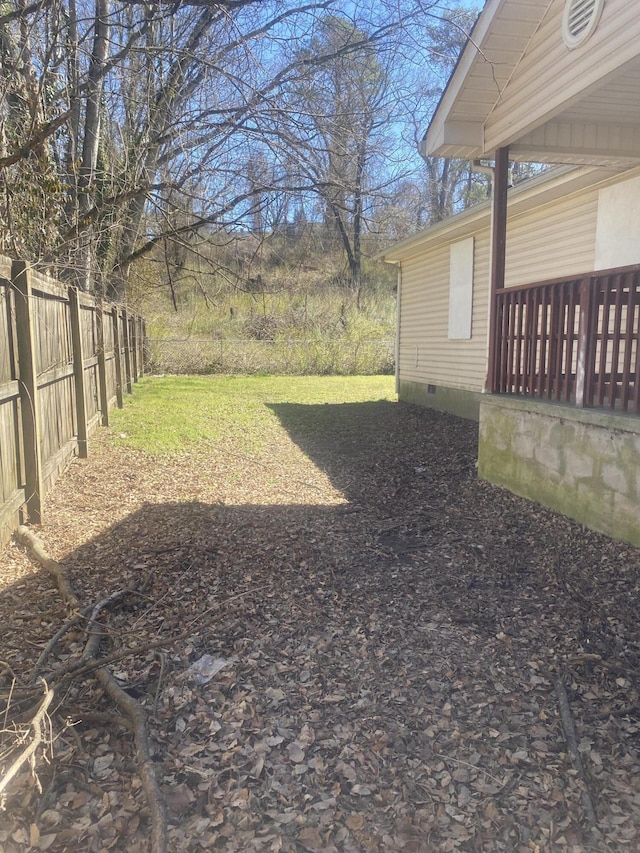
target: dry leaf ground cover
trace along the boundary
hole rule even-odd
[[[638,616],[639,553],[477,480],[475,424],[393,401],[390,379],[146,379],[114,427],[95,436],[90,460],[75,462],[47,501],[41,537],[50,554],[62,562],[81,601],[94,602],[140,577],[150,578],[144,595],[109,614],[104,655],[179,635],[184,639],[116,660],[110,666],[118,681],[147,710],[154,763],[168,804],[170,851],[631,851],[640,849],[640,638]],[[149,823],[130,732],[95,682],[77,679],[51,718],[52,747],[37,758],[39,790],[26,768],[11,786],[0,820],[0,850],[147,851]],[[50,578],[13,545],[4,552],[1,607],[5,691],[14,672],[18,685],[67,614]],[[580,780],[563,734],[555,686],[560,676],[565,682],[587,781]],[[50,670],[78,654],[83,641],[79,631],[57,646]],[[189,668],[206,654],[223,668],[205,684]],[[590,829],[583,796],[588,787],[597,811],[597,826]]]

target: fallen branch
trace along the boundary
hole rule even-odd
[[[114,604],[119,603],[133,591],[130,587],[113,593],[98,602],[92,607],[86,630],[88,638],[85,648],[78,664],[83,663],[92,659],[96,659],[100,644],[105,635],[105,631],[103,627],[98,621],[98,617],[104,609],[111,608]]]
[[[85,608],[79,613],[77,613],[64,623],[50,639],[38,658],[31,675],[29,683],[34,684],[48,658],[64,635],[81,623],[82,619],[87,616],[92,608]]]
[[[572,666],[593,664],[628,677],[640,680],[640,671],[613,660],[605,659],[600,655],[591,653],[585,653],[570,657],[565,660],[566,664]]]
[[[590,829],[597,829],[597,815],[586,772],[580,755],[575,724],[564,682],[561,677],[556,680],[555,690],[558,701],[561,722],[565,740],[571,756],[574,767],[584,786],[582,794],[582,799]]]
[[[43,732],[44,724],[48,709],[54,697],[54,690],[48,688],[45,682],[45,694],[35,715],[30,722],[30,728],[33,732],[33,736],[31,741],[18,757],[13,762],[0,781],[0,800],[2,800],[3,793],[9,783],[26,762],[31,762],[33,768],[36,752],[43,740],[44,736]]]
[[[32,558],[55,578],[59,590],[65,602],[74,608],[79,608],[79,601],[69,582],[66,571],[63,566],[48,555],[40,539],[26,526],[21,525],[15,533],[15,539],[26,548]]]
[[[54,636],[41,655],[36,666],[41,665],[57,642],[76,622],[83,615],[89,614],[86,630],[88,637],[83,653],[72,674],[74,678],[87,670],[87,663],[92,664],[93,674],[108,695],[118,706],[130,721],[134,736],[137,763],[151,818],[151,853],[167,853],[167,812],[163,795],[156,778],[150,750],[146,715],[140,704],[120,687],[113,676],[105,667],[105,661],[97,657],[100,644],[105,635],[105,628],[99,621],[100,614],[105,610],[119,603],[129,595],[136,592],[136,585],[133,581],[128,588],[113,593],[99,601],[90,608],[80,612],[80,604],[63,567],[56,561],[50,558],[38,537],[25,527],[20,526],[15,538],[28,549],[31,556],[55,577],[60,593],[68,604],[72,605],[76,613]],[[26,761],[32,760],[43,737],[42,722],[49,706],[54,697],[54,690],[47,689],[47,693],[30,725],[34,733],[33,740],[18,758],[0,783],[0,794]],[[114,717],[114,722],[122,724],[122,717]],[[64,682],[64,678],[58,682],[58,687]]]
[[[140,704],[121,688],[108,670],[102,667],[95,671],[95,676],[106,692],[132,722],[136,749],[138,766],[150,813],[152,826],[151,837],[151,853],[165,853],[167,846],[167,812],[164,797],[157,782],[149,745],[146,714]]]

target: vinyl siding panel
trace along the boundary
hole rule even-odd
[[[413,257],[402,264],[402,284],[400,324],[399,379],[425,384],[431,384],[482,392],[486,377],[487,308],[489,262],[488,232],[476,235],[474,258],[474,283],[472,325],[472,337],[468,340],[448,340],[450,240],[427,253]]]
[[[508,220],[505,283],[507,287],[594,270],[594,260],[598,194],[596,188],[587,192],[539,207]]]
[[[598,27],[585,44],[574,50],[569,50],[562,40],[562,17],[565,0],[553,0],[539,28],[535,33],[485,125],[485,145],[488,152],[509,143],[558,113],[562,107],[638,55],[640,36],[640,19],[637,3],[626,0],[607,0]]]
[[[471,340],[448,340],[449,277],[450,244],[472,235],[462,221],[459,230],[449,230],[440,242],[421,249],[407,247],[407,257],[399,258],[402,271],[399,330],[399,380],[482,392],[486,380],[488,331],[488,304],[490,265],[489,215],[478,221],[473,234],[475,239],[472,335]],[[506,264],[506,287],[594,270],[598,199],[601,183],[560,198],[531,207],[519,213],[513,211],[508,218]],[[604,184],[619,183],[617,179]]]

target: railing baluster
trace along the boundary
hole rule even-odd
[[[618,392],[618,373],[620,353],[620,342],[622,326],[622,316],[624,281],[624,275],[618,275],[615,280],[615,299],[614,322],[612,341],[611,367],[609,393],[609,403],[611,408],[615,409]]]
[[[531,396],[535,396],[536,390],[536,372],[538,356],[538,340],[539,320],[538,316],[539,310],[539,293],[537,288],[532,293],[532,297],[530,306],[531,312],[529,336],[530,346],[529,374],[528,381],[528,392]]]
[[[610,291],[607,277],[597,278],[599,296],[598,305],[602,304],[602,310],[599,314],[599,320],[598,324],[599,332],[598,336],[600,343],[600,349],[598,361],[598,372],[596,388],[596,396],[597,402],[600,407],[604,407],[604,402],[606,390],[606,372],[609,337],[610,295]]]
[[[637,274],[628,274],[625,278],[628,284],[624,338],[624,352],[621,382],[621,406],[623,411],[627,411],[629,407],[629,400],[631,388],[631,361],[633,346],[633,335],[635,311],[635,302],[637,281],[638,277]]]
[[[586,277],[579,281],[579,320],[578,343],[576,370],[576,406],[583,407],[591,404],[593,392],[593,367],[595,363],[595,353],[593,347],[593,341],[597,324],[597,304],[595,296],[594,278]]]
[[[559,301],[558,322],[556,332],[557,345],[555,370],[555,400],[560,401],[563,396],[563,366],[565,355],[565,349],[568,344],[568,306],[571,289],[570,283],[566,282],[561,286]]]
[[[531,339],[530,329],[531,309],[530,301],[531,291],[524,291],[522,295],[523,299],[524,321],[523,352],[522,379],[522,394],[529,394],[529,369],[530,361]]]
[[[576,340],[575,324],[576,322],[576,310],[577,302],[576,298],[579,282],[573,280],[570,284],[569,299],[569,304],[567,314],[566,348],[565,352],[564,373],[564,398],[566,402],[570,402],[573,393],[575,393],[575,381],[572,381],[574,356],[574,347]]]
[[[521,291],[516,294],[517,306],[517,315],[516,334],[517,346],[515,368],[515,393],[521,393],[522,387],[522,373],[523,339],[523,313],[524,315],[523,304],[524,295]]]
[[[513,298],[509,298],[509,322],[507,350],[508,354],[507,361],[507,387],[512,394],[517,392],[515,385],[515,378],[514,374],[516,359],[515,349],[516,345],[516,300]]]
[[[541,398],[544,396],[545,373],[547,362],[547,348],[548,338],[547,329],[548,307],[548,290],[546,286],[541,289],[541,300],[539,322],[539,336],[540,346],[539,367],[537,379],[537,396]]]

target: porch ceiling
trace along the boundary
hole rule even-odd
[[[640,163],[640,47],[625,61],[605,63],[608,73],[598,78],[597,71],[583,89],[564,98],[563,76],[550,77],[540,84],[549,86],[549,104],[527,112],[526,102],[507,119],[498,117],[504,106],[504,93],[533,38],[539,42],[540,32],[558,14],[559,0],[487,0],[469,41],[460,58],[420,147],[423,154],[446,157],[493,159],[496,147],[509,146],[511,160],[623,167]],[[613,40],[608,52],[615,54]],[[539,61],[544,65],[544,54]]]
[[[640,160],[640,56],[628,62],[617,72],[589,88],[582,97],[570,103],[560,112],[539,127],[512,142],[510,148],[510,157],[515,160],[535,160],[539,162],[613,166],[636,165]]]

